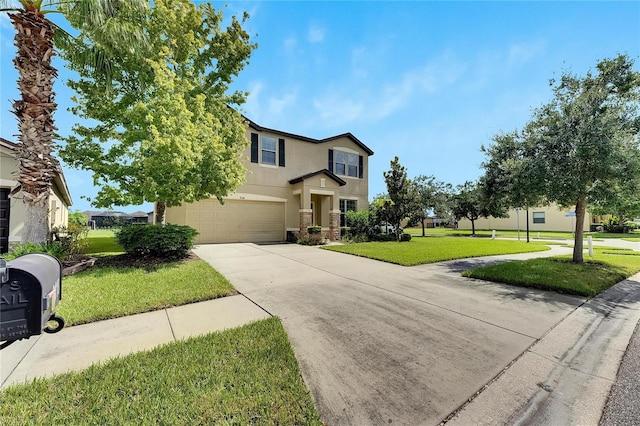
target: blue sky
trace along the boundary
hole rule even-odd
[[[370,198],[385,190],[382,174],[396,154],[412,178],[423,173],[455,185],[478,178],[482,174],[480,145],[491,143],[492,135],[522,127],[531,117],[531,111],[551,98],[549,80],[567,70],[582,76],[600,60],[624,52],[637,60],[640,55],[640,2],[562,2],[356,1],[352,2],[260,1],[229,1],[226,14],[248,11],[251,16],[245,27],[259,47],[232,87],[251,92],[241,112],[260,125],[319,139],[350,131],[376,153],[369,159]],[[0,18],[1,53],[0,136],[14,141],[17,128],[10,101],[17,97],[14,83],[17,77],[13,67],[13,31],[6,16]],[[72,93],[62,82],[71,75],[64,71],[64,63],[57,61],[60,77],[56,85],[58,108],[55,118],[61,135],[69,132],[75,118],[67,111]],[[74,203],[72,209],[85,210],[91,207],[82,197],[95,195],[90,173],[64,168]],[[127,206],[118,210],[133,211],[139,207]],[[226,3],[213,2],[217,8]]]

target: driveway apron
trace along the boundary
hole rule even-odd
[[[406,267],[299,245],[222,244],[197,246],[195,252],[229,279],[240,292],[273,315],[280,317],[290,338],[304,378],[309,387],[324,421],[332,425],[357,424],[437,424],[476,393],[579,305],[584,302],[582,298],[488,283],[461,277],[455,266],[430,265]]]

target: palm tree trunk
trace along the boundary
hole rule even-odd
[[[53,46],[54,26],[35,6],[30,5],[9,16],[16,30],[15,41],[17,52],[13,62],[19,74],[18,83],[21,99],[14,101],[13,106],[19,128],[17,158],[19,165],[17,180],[20,186],[13,191],[21,190],[26,209],[25,224],[22,234],[22,243],[46,241],[49,231],[48,214],[50,186],[56,169],[56,160],[51,156],[54,130],[53,113],[57,105],[54,101],[53,82],[58,73],[51,65],[51,59],[54,54]]]

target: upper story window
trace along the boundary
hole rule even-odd
[[[358,178],[363,178],[364,173],[363,166],[363,157],[357,153],[353,153],[336,149],[329,149],[329,170],[337,175]]]
[[[261,145],[261,163],[264,164],[276,165],[276,152],[277,154],[276,145],[276,138],[267,136],[262,136],[261,139],[262,144]]]
[[[281,138],[278,139],[272,136],[260,135],[256,133],[251,133],[251,162],[275,166],[285,167],[285,140]]]

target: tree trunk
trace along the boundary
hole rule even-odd
[[[424,220],[425,220],[427,219],[423,219],[421,223],[422,223],[422,236],[425,237],[425,227]]]
[[[475,236],[475,220],[472,219],[471,221],[472,227],[472,236]]]
[[[47,203],[25,203],[25,225],[22,232],[21,244],[24,244],[28,242],[39,243],[48,241],[49,232],[48,211],[48,197],[46,197]]]
[[[576,216],[575,233],[573,256],[573,263],[583,263],[583,244],[584,224],[584,220],[586,212],[586,195],[580,195],[577,201],[575,211]]]
[[[57,162],[52,156],[53,136],[55,129],[53,116],[56,106],[54,101],[53,82],[58,73],[51,65],[51,59],[54,53],[53,44],[54,26],[43,14],[32,5],[28,5],[25,9],[19,9],[17,13],[8,15],[17,32],[14,38],[17,52],[13,62],[19,74],[18,83],[21,99],[13,102],[13,109],[18,121],[19,141],[16,157],[19,165],[17,176],[18,186],[13,192],[21,190],[26,209],[25,225],[22,234],[22,243],[31,242],[38,243],[46,241],[49,230],[47,210],[49,205],[49,194],[52,180],[59,167]]]
[[[159,202],[156,202],[155,217],[155,224],[164,224],[165,221],[166,203],[161,201],[157,201]]]

